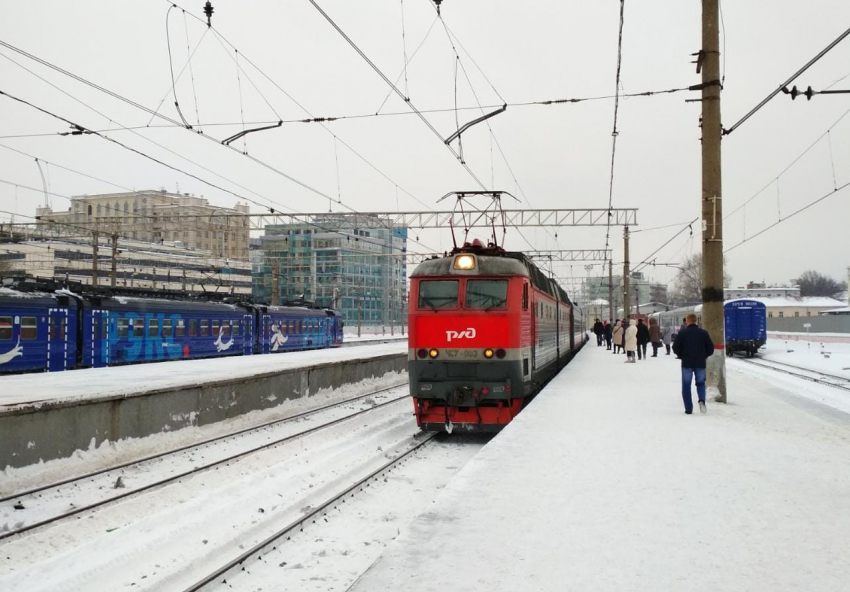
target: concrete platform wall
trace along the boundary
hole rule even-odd
[[[249,379],[227,380],[118,397],[106,397],[80,402],[57,402],[3,412],[0,416],[0,470],[6,466],[19,467],[72,455],[76,450],[99,446],[102,442],[141,437],[191,426],[204,426],[253,411],[275,407],[288,400],[311,396],[320,390],[336,388],[370,378],[380,377],[389,372],[407,372],[407,354],[393,354],[373,358],[317,365],[255,376]]]

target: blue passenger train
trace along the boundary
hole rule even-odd
[[[306,303],[289,306],[268,306],[241,302],[229,303],[115,295],[106,293],[89,294],[60,290],[52,292],[0,288],[0,373],[15,373],[46,370],[52,372],[75,368],[98,367],[170,360],[273,353],[340,346],[343,341],[343,320],[335,310],[311,307]]]
[[[728,357],[740,352],[748,357],[754,356],[767,342],[767,312],[764,304],[754,300],[731,300],[726,302],[724,306],[725,326],[725,349]],[[678,330],[689,312],[697,315],[697,323],[702,325],[702,304],[654,313],[650,316],[657,318],[662,329],[671,325],[675,334]]]

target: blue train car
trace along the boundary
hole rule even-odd
[[[270,307],[243,302],[230,303],[116,295],[108,292],[76,293],[66,290],[51,292],[33,282],[18,289],[0,288],[0,374],[33,371],[55,371],[83,367],[99,367],[171,360],[261,354],[340,346],[343,341],[343,323],[339,314],[332,310],[315,307],[304,301],[291,305]]]
[[[79,310],[78,301],[70,294],[26,293],[0,287],[0,372],[59,371],[75,367],[78,361],[79,347],[78,338]]]
[[[97,367],[137,363],[250,354],[254,351],[253,315],[250,310],[234,304],[162,300],[114,296],[105,298],[89,297],[83,301],[82,361],[80,365],[84,367]]]
[[[767,316],[765,304],[751,300],[733,300],[725,303],[724,309],[725,315],[726,350],[728,357],[737,352],[743,353],[748,357],[755,355],[761,347],[766,344],[767,336]]]
[[[258,306],[262,329],[259,346],[262,353],[272,353],[283,351],[314,349],[338,346],[342,341],[341,319],[336,311],[298,306]]]

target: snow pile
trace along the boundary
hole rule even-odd
[[[709,404],[708,415],[684,415],[680,394],[679,362],[670,355],[628,365],[604,349],[587,347],[528,408],[457,475],[438,499],[354,586],[352,592],[387,590],[426,591],[641,591],[738,592],[743,590],[798,591],[844,591],[850,581],[850,505],[850,441],[847,436],[849,416],[805,400],[765,379],[756,379],[729,369],[729,405]]]

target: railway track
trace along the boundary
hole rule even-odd
[[[395,404],[407,399],[406,391],[400,396],[391,396],[392,391],[403,388],[407,383],[401,383],[290,416],[233,432],[122,464],[13,494],[0,498],[0,512],[21,519],[12,528],[0,533],[0,541],[80,514],[212,469],[227,465],[242,458],[286,443],[328,428],[375,410]],[[133,482],[138,476],[144,481],[144,474],[152,468],[168,462],[174,465],[167,477],[149,480],[134,487]],[[319,414],[332,415],[330,419],[278,437],[274,431],[299,423],[311,422]],[[346,414],[344,406],[360,403],[368,403],[367,399],[390,395],[388,401],[374,402],[368,407]],[[266,442],[255,446],[245,441],[266,431]],[[216,458],[207,461],[207,455],[213,456],[216,448],[220,451]],[[27,514],[36,518],[26,520]]]
[[[314,524],[320,519],[326,516],[329,510],[336,508],[337,504],[344,503],[346,497],[353,497],[357,491],[370,486],[370,482],[403,462],[415,452],[432,442],[439,436],[437,432],[417,434],[421,439],[406,450],[352,483],[344,489],[327,497],[307,513],[298,518],[189,586],[183,592],[196,592],[217,584],[228,587],[227,575],[235,571],[245,571],[244,564],[253,558],[260,558],[266,550],[276,550],[278,544],[292,533],[303,530],[305,525]]]
[[[814,370],[782,362],[767,360],[757,360],[749,358],[745,358],[740,361],[750,364],[780,372],[815,383],[829,386],[843,390],[850,391],[850,379],[843,377]]]

